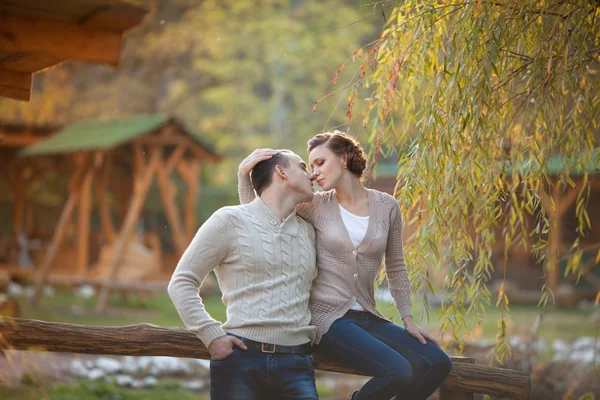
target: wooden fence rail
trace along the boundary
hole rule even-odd
[[[120,327],[87,326],[25,319],[0,317],[0,347],[7,349],[33,351],[45,351],[108,355],[153,356],[164,356],[209,359],[209,352],[192,332],[182,328],[167,328],[145,323]],[[472,364],[472,358],[453,357],[453,370],[442,386],[442,399],[472,399],[474,392],[498,397],[521,400],[529,399],[531,381],[529,375],[519,371]],[[358,372],[326,360],[317,353],[315,357],[315,368],[320,370],[362,375]]]

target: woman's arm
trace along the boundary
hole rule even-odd
[[[410,295],[410,283],[408,278],[408,274],[403,254],[402,239],[402,223],[399,208],[396,203],[390,212],[390,226],[389,230],[385,256],[385,266],[390,292],[395,302],[396,307],[400,314],[401,318],[412,315]]]
[[[395,302],[396,307],[400,314],[407,332],[424,344],[425,344],[427,339],[437,345],[439,344],[436,338],[415,324],[412,318],[411,302],[410,297],[410,284],[407,269],[404,260],[402,242],[402,221],[398,205],[394,201],[394,205],[390,214],[390,229],[388,235],[388,241],[386,249],[385,261],[386,271],[390,292]]]

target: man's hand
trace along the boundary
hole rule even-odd
[[[264,149],[256,149],[247,157],[241,162],[238,168],[239,174],[245,175],[249,174],[256,165],[260,162],[271,158],[275,155],[281,151],[266,148]]]
[[[427,340],[439,346],[438,341],[430,334],[415,324],[411,316],[407,316],[403,318],[406,331],[414,337],[418,339],[422,344],[426,344],[426,340]]]
[[[244,350],[248,350],[246,346],[239,338],[229,335],[225,335],[227,336],[222,336],[216,339],[211,342],[208,348],[209,352],[213,358],[217,359],[221,359],[226,357],[233,352],[234,346],[239,347]]]

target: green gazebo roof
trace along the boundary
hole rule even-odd
[[[170,121],[175,120],[182,128],[182,132],[191,137],[210,154],[220,159],[220,156],[208,142],[197,133],[188,130],[171,116],[160,115],[144,115],[100,121],[83,121],[71,124],[45,140],[25,148],[19,155],[24,156],[61,154],[79,151],[106,150],[123,144],[136,138],[157,130]]]

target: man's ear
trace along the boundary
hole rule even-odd
[[[275,168],[275,172],[282,180],[286,180],[287,178],[287,177],[284,171],[282,166],[280,165],[276,165]]]

